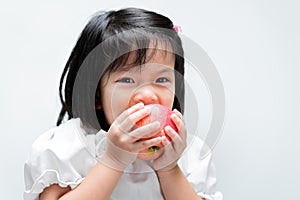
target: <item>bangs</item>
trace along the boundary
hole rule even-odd
[[[168,52],[173,54],[177,51],[176,48],[176,44],[173,38],[170,34],[166,34],[166,32],[161,30],[157,31],[154,31],[153,28],[148,30],[135,29],[123,32],[119,36],[117,33],[117,37],[111,37],[105,42],[106,44],[104,49],[107,56],[106,60],[112,60],[111,63],[106,62],[108,66],[104,74],[114,72],[120,70],[128,70],[135,66],[140,66],[150,61],[155,55],[158,51],[162,52],[167,55]]]

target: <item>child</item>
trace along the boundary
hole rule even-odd
[[[171,21],[166,17],[156,13],[136,8],[129,8],[97,14],[87,23],[74,48],[62,74],[60,85],[60,96],[62,103],[62,108],[56,127],[41,135],[34,143],[30,159],[25,164],[25,178],[26,188],[23,199],[73,199],[86,199],[155,200],[212,199],[217,200],[222,199],[222,194],[215,191],[215,170],[211,160],[211,154],[200,160],[200,152],[204,145],[198,137],[186,149],[189,139],[182,114],[184,101],[184,61],[182,45],[176,29]],[[164,128],[166,136],[154,136],[163,126],[157,121],[141,126],[135,124],[150,114],[147,104],[160,104],[172,109],[171,121],[175,124],[177,131],[169,125]],[[140,159],[140,151],[160,145],[164,146],[160,150],[154,151],[155,157],[146,160]],[[66,112],[69,119],[66,123],[62,123]],[[64,99],[62,93],[64,83]]]

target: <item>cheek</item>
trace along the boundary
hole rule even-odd
[[[166,99],[166,103],[163,105],[167,105],[170,109],[172,109],[174,101],[174,96],[173,95],[171,96],[170,97],[167,101]]]
[[[124,111],[128,108],[129,96],[128,92],[127,92],[123,90],[116,90],[118,89],[110,90],[108,88],[108,90],[106,94],[103,98],[103,107],[109,125]]]
[[[174,97],[175,93],[173,91],[169,90],[163,90],[159,92],[160,103],[163,105],[164,105],[170,108],[171,110],[174,102]]]

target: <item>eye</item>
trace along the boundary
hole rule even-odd
[[[117,82],[126,83],[135,83],[135,82],[132,78],[126,77],[124,77],[118,80],[117,81]]]
[[[155,80],[157,81],[154,82],[161,83],[169,82],[169,80],[168,79],[164,77],[161,77]]]

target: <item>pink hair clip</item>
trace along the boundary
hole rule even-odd
[[[174,24],[173,29],[176,33],[182,32],[182,30],[180,26],[175,25]]]

